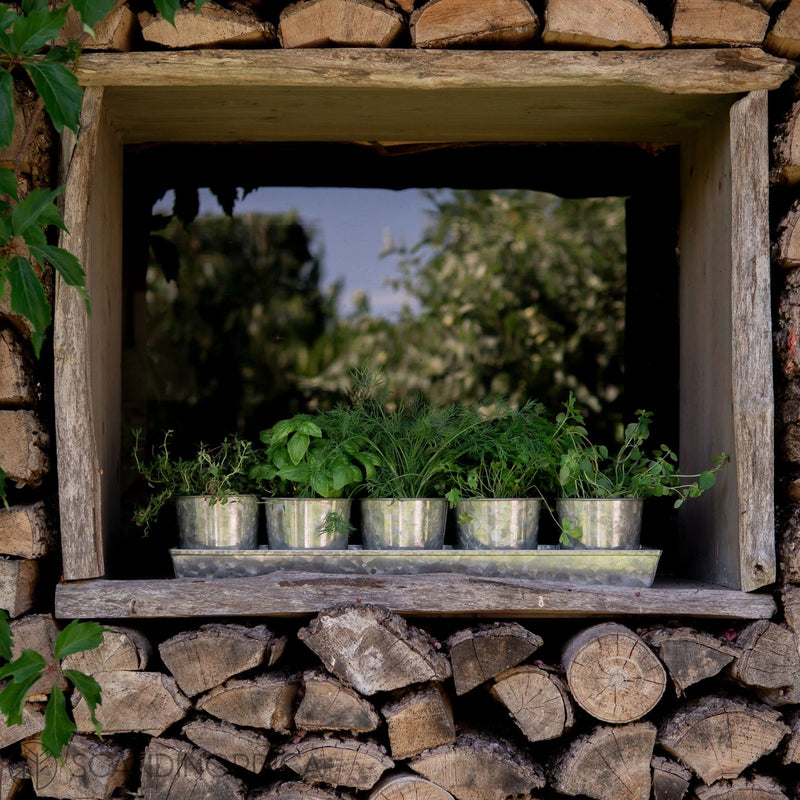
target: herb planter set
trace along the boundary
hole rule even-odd
[[[672,495],[677,505],[711,487],[726,458],[723,454],[707,472],[690,476],[678,475],[675,454],[665,446],[648,455],[643,446],[649,434],[650,414],[639,412],[616,453],[590,441],[572,396],[554,421],[537,402],[515,410],[499,400],[480,408],[456,404],[442,409],[420,399],[390,409],[385,397],[363,390],[348,404],[311,415],[299,414],[261,433],[262,448],[234,436],[215,449],[201,447],[193,460],[175,459],[169,451],[169,433],[148,464],[139,459],[139,435],[134,456],[139,470],[155,490],[148,506],[137,511],[136,521],[147,530],[164,504],[176,499],[183,549],[256,549],[259,497],[263,498],[269,550],[343,550],[349,546],[351,500],[360,499],[362,543],[365,550],[437,550],[443,547],[448,504],[455,511],[458,550],[536,550],[539,517],[545,496],[556,496],[555,509],[561,528],[560,544],[567,549],[639,549],[643,498]]]

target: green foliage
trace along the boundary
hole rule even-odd
[[[522,498],[542,495],[552,489],[553,464],[557,459],[555,427],[541,402],[529,401],[519,409],[514,409],[504,400],[497,398],[488,405],[486,417],[482,423],[468,430],[462,439],[464,451],[450,476],[451,490],[446,494],[452,507],[462,498]]]
[[[0,695],[0,711],[5,717],[8,725],[21,724],[25,699],[33,686],[49,668],[43,656],[34,650],[26,649],[17,659],[13,660],[12,649],[13,637],[6,612],[0,609],[0,659],[6,663],[0,669],[0,680],[7,681]],[[59,759],[77,729],[67,713],[64,692],[55,684],[51,689],[45,712],[45,720],[42,738],[44,753]],[[68,655],[96,648],[102,643],[103,628],[95,622],[80,622],[76,620],[70,623],[57,637],[54,650],[56,662]],[[76,670],[64,670],[63,674],[78,692],[84,697],[97,733],[102,733],[95,715],[96,706],[101,702],[101,688],[94,678]]]
[[[151,460],[143,461],[143,446],[141,430],[135,430],[133,457],[137,468],[150,488],[159,490],[149,498],[147,505],[137,508],[134,513],[134,522],[144,529],[144,534],[148,535],[152,525],[165,505],[176,496],[210,496],[213,502],[225,502],[232,496],[250,493],[253,489],[253,479],[250,475],[251,470],[258,462],[256,453],[251,443],[237,436],[226,437],[221,444],[215,447],[209,447],[201,443],[192,458],[186,459],[177,457],[172,453],[170,442],[172,431],[165,432],[162,444],[151,452]]]
[[[275,482],[275,490],[284,496],[335,498],[354,493],[364,482],[374,476],[378,463],[374,454],[365,449],[362,435],[342,426],[342,412],[319,412],[315,415],[300,414],[277,423],[271,428],[261,432],[261,439],[267,446],[265,461],[251,469],[251,477],[268,482]],[[335,519],[330,525],[336,525]]]
[[[697,474],[685,475],[679,473],[677,456],[670,448],[663,444],[650,454],[644,447],[649,436],[652,414],[642,410],[637,411],[636,420],[625,427],[623,441],[615,451],[591,441],[588,436],[582,414],[577,410],[575,397],[571,395],[556,419],[556,437],[560,453],[558,466],[557,481],[562,496],[568,498],[631,498],[672,497],[676,509],[688,499],[697,497],[715,484],[717,474],[730,458],[724,453],[715,458],[712,468]],[[575,536],[575,532],[567,530],[568,534]]]
[[[13,140],[15,124],[13,94],[15,78],[31,81],[57,133],[66,128],[77,134],[79,126],[82,91],[74,74],[66,65],[74,59],[71,49],[49,46],[62,30],[70,6],[74,7],[89,31],[113,6],[113,0],[79,0],[51,9],[46,0],[24,0],[19,7],[0,4],[0,148],[9,146]],[[21,201],[17,193],[18,172],[4,169],[0,173],[0,297],[10,290],[10,309],[29,320],[32,328],[32,344],[38,357],[52,314],[40,277],[50,264],[68,284],[79,291],[89,309],[84,273],[77,259],[64,249],[48,244],[47,232],[51,225],[65,229],[54,200],[61,190],[33,190]]]

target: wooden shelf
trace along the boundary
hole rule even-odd
[[[524,579],[477,578],[446,573],[440,574],[397,576],[337,576],[316,573],[282,572],[252,578],[116,581],[103,579],[62,584],[56,587],[56,617],[105,619],[298,616],[318,613],[320,609],[344,603],[378,604],[409,616],[518,618],[535,617],[671,616],[728,619],[767,619],[777,612],[772,595],[748,593],[686,582],[660,580],[650,589],[547,583]]]
[[[76,74],[83,87],[103,87],[105,109],[123,142],[272,141],[679,141],[682,130],[695,130],[742,92],[776,88],[793,72],[794,64],[754,48],[642,51],[432,51],[363,49],[200,51],[83,55]]]

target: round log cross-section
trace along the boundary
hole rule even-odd
[[[624,626],[614,623],[607,623],[591,627],[576,635],[565,646],[562,659],[569,688],[575,700],[587,713],[600,720],[613,723],[627,723],[641,718],[653,709],[664,693],[667,682],[666,672],[660,661],[640,637]]]

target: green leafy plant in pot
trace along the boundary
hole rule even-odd
[[[729,460],[725,452],[716,458],[712,467],[700,473],[688,475],[678,473],[678,456],[666,444],[649,453],[645,447],[653,414],[642,410],[637,411],[636,420],[625,427],[623,439],[616,452],[591,441],[584,425],[584,418],[575,407],[575,398],[570,396],[563,411],[556,418],[556,436],[559,453],[557,480],[560,496],[555,505],[561,528],[560,544],[569,548],[634,549],[639,548],[643,500],[652,497],[673,497],[676,509],[689,499],[697,497],[715,484],[717,474]]]
[[[249,474],[256,461],[255,451],[251,443],[235,435],[227,437],[216,448],[200,444],[194,457],[186,459],[175,456],[170,449],[171,430],[165,433],[163,443],[152,451],[149,462],[142,459],[142,430],[135,430],[134,459],[137,468],[153,491],[147,504],[134,510],[134,521],[148,535],[152,526],[165,506],[174,500],[178,518],[179,546],[184,549],[255,549],[257,545],[258,523],[258,497],[252,493],[253,484]]]
[[[321,412],[315,415],[301,414],[277,423],[259,435],[267,446],[263,460],[251,468],[250,477],[272,485],[276,497],[265,499],[268,541],[270,549],[346,549],[352,527],[350,523],[351,495],[375,472],[376,460],[371,452],[362,449],[359,435],[336,426],[338,416],[329,412]]]
[[[450,477],[452,487],[446,496],[456,514],[457,546],[462,549],[536,549],[538,541],[538,526],[543,494],[552,485],[552,465],[555,455],[555,427],[542,404],[530,400],[522,408],[514,409],[499,397],[490,404],[482,423],[467,430],[461,440],[464,450]]]
[[[361,500],[362,532],[364,546],[368,549],[438,549],[443,546],[447,507],[444,495],[448,481],[464,448],[464,435],[483,420],[475,410],[456,404],[446,407],[435,406],[419,397],[408,403],[392,404],[378,382],[358,381],[350,402],[330,412],[338,429],[358,436],[364,451],[372,454],[377,468],[365,481],[365,498]]]

